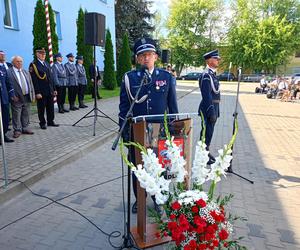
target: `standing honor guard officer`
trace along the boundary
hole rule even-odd
[[[205,70],[199,80],[199,85],[202,97],[202,99],[199,106],[198,113],[202,112],[204,117],[204,121],[206,128],[205,138],[205,142],[207,146],[207,150],[209,151],[210,144],[213,136],[214,128],[215,124],[220,113],[219,111],[220,95],[220,87],[219,82],[216,76],[216,70],[218,66],[221,59],[219,55],[218,50],[213,50],[203,55],[206,62],[207,66]],[[209,159],[208,163],[209,165],[215,162],[215,158],[209,153]],[[203,127],[202,128],[200,137],[202,137]]]
[[[79,108],[87,108],[88,106],[84,104],[83,99],[84,101],[84,94],[86,89],[87,83],[86,73],[85,69],[83,65],[83,56],[79,56],[79,55],[75,58],[77,59],[76,64],[77,71],[78,87],[78,94]]]
[[[1,102],[2,118],[2,122],[4,134],[4,141],[7,142],[13,142],[15,141],[5,135],[8,131],[9,123],[10,116],[9,118],[9,101],[13,99],[15,95],[14,90],[12,84],[8,81],[7,72],[5,67],[2,62],[1,64],[0,62],[0,96]],[[1,146],[1,142],[0,140],[0,144]]]
[[[57,93],[57,101],[59,112],[60,113],[69,112],[69,110],[68,110],[64,107],[66,95],[66,90],[67,82],[66,71],[64,65],[62,64],[63,58],[61,54],[62,53],[59,53],[54,55],[54,59],[56,59],[56,62],[53,64],[52,69],[53,79]]]
[[[68,93],[68,97],[70,106],[70,110],[74,111],[79,109],[75,105],[76,96],[78,91],[78,84],[77,73],[77,69],[74,63],[74,55],[71,53],[65,56],[68,58],[68,62],[65,65],[66,74],[67,78]]]
[[[54,103],[53,98],[58,94],[55,90],[53,81],[51,73],[50,65],[45,61],[46,56],[46,52],[44,48],[39,48],[35,50],[37,59],[36,59],[30,64],[29,69],[33,83],[35,91],[37,103],[38,115],[41,129],[47,129],[46,125],[46,121],[44,115],[46,108],[47,120],[47,125],[49,126],[58,127],[59,125],[54,122]]]
[[[132,112],[133,117],[144,115],[160,115],[166,112],[171,113],[178,113],[175,84],[171,74],[163,69],[155,68],[155,63],[158,58],[156,45],[154,40],[149,38],[142,38],[135,43],[134,47],[134,51],[138,63],[148,69],[146,73],[144,69],[140,70],[133,70],[125,74],[121,85],[119,111],[119,126],[121,128],[127,113],[134,98],[146,74],[147,74],[147,82],[142,87]],[[133,189],[136,198],[137,196],[137,179],[133,172],[132,179],[133,177]],[[127,126],[122,136],[125,141],[133,140],[129,136],[129,130]],[[129,151],[131,161],[136,165],[134,151],[131,147]],[[132,213],[137,213],[137,202],[135,202],[132,207]],[[154,207],[156,211],[160,211],[159,207],[156,203],[154,197],[152,197],[154,201]]]

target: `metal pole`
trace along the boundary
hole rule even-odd
[[[95,131],[97,119],[97,109],[98,111],[97,104],[97,96],[98,90],[97,81],[97,77],[98,71],[97,73],[96,58],[96,47],[94,44],[94,64],[93,62],[94,66],[95,73],[94,76],[94,124],[93,131],[93,135],[94,137],[96,133]]]

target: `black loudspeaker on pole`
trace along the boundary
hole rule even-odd
[[[166,64],[169,63],[170,57],[170,50],[162,50],[161,58],[162,62],[162,63]]]
[[[105,43],[105,26],[106,28],[105,20],[105,16],[99,13],[96,13],[92,12],[90,13],[86,13],[85,15],[85,19],[84,36],[85,44],[91,45],[104,47]]]

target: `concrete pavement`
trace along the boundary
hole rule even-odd
[[[298,103],[285,103],[268,99],[263,95],[255,95],[253,84],[241,84],[240,105],[238,112],[239,131],[234,151],[233,169],[239,174],[254,181],[254,185],[230,173],[218,186],[218,192],[235,194],[230,206],[231,212],[248,218],[248,222],[239,222],[236,226],[236,236],[244,236],[242,243],[250,249],[300,249],[300,217],[298,212],[300,183],[300,130],[299,125],[300,115]],[[77,156],[62,168],[53,171],[30,187],[36,192],[57,199],[92,185],[120,177],[122,173],[119,153],[111,151],[112,137],[107,137],[108,142],[92,151],[88,149],[80,152],[80,148],[99,140],[97,145],[102,144],[101,139],[109,131],[97,124],[97,137],[92,137],[91,127],[80,127],[62,126],[58,128],[50,128],[46,131],[36,129],[34,143],[26,136],[6,148],[12,160],[11,165],[19,159],[14,156],[26,154],[16,165],[15,178],[27,166],[26,160],[36,157],[34,161],[41,160],[45,157],[51,162],[51,158],[57,157],[54,161],[62,157],[58,152],[65,151],[65,157],[73,152]],[[0,244],[2,249],[113,249],[109,244],[106,236],[77,214],[60,206],[52,204],[45,208],[0,231]],[[78,210],[107,232],[118,230],[123,231],[123,225],[121,178],[74,195],[61,202]],[[223,93],[221,111],[213,141],[213,153],[228,142],[232,132],[232,116],[235,104],[236,84],[223,84],[222,89]],[[0,205],[0,228],[14,220],[50,202],[45,199],[33,196],[27,190],[17,196]],[[183,83],[178,86],[180,112],[196,112],[201,97],[195,83]],[[103,110],[116,119],[118,98],[101,101]],[[72,124],[90,109],[86,109],[74,119],[76,112],[57,116],[57,123]],[[194,121],[194,142],[199,134],[199,121],[197,117]],[[113,125],[108,119],[100,119],[106,128],[113,129]],[[112,241],[116,246],[123,241],[119,238]],[[85,119],[82,126],[91,124],[92,120]],[[13,144],[21,151],[17,155]],[[25,171],[32,170],[34,166]]]

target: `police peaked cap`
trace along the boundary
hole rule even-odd
[[[66,55],[67,58],[72,57],[73,57],[75,56],[71,53],[70,53]]]
[[[206,60],[210,58],[214,58],[218,59],[222,58],[219,56],[219,54],[218,50],[215,50],[208,52],[203,55],[203,58]]]
[[[79,55],[77,55],[76,58],[78,60],[83,60],[83,56]]]
[[[156,44],[154,40],[150,38],[142,38],[138,40],[135,43],[134,47],[134,51],[135,55],[138,55],[146,51],[152,51],[156,53],[157,51]]]
[[[54,55],[54,59],[59,58],[59,57],[62,58],[62,54],[60,53],[58,53]]]
[[[46,53],[46,51],[44,47],[39,47],[35,49],[36,52],[44,54]]]

